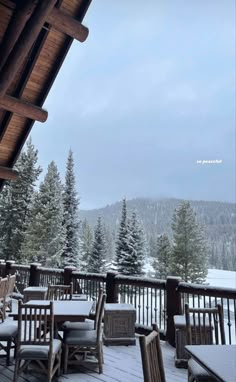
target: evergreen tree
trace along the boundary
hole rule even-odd
[[[101,217],[98,217],[97,224],[95,228],[93,245],[92,248],[91,254],[88,260],[88,272],[100,273],[104,271],[106,246],[104,235],[103,227],[101,219]]]
[[[41,167],[37,166],[38,152],[32,143],[31,139],[29,139],[26,144],[26,150],[22,152],[16,164],[15,168],[19,174],[17,181],[13,182],[7,182],[0,194],[0,254],[1,258],[9,259],[13,259],[17,262],[22,262],[24,255],[22,252],[22,246],[25,238],[26,222],[30,217],[30,211],[34,190],[35,184],[41,171]]]
[[[195,214],[189,202],[183,201],[175,211],[172,224],[173,234],[173,238],[172,267],[171,265],[172,275],[180,276],[184,281],[201,283],[205,281],[207,273],[207,259],[206,248],[201,227],[197,223]]]
[[[48,170],[43,182],[40,185],[39,189],[34,198],[31,212],[32,218],[28,223],[24,248],[24,253],[33,260],[41,263],[45,266],[60,266],[62,261],[61,257],[64,250],[65,240],[65,233],[63,225],[63,211],[62,188],[59,174],[56,166],[54,162],[51,162],[48,167]]]
[[[143,231],[137,219],[136,213],[134,211],[131,218],[128,222],[129,232],[128,240],[128,244],[129,250],[127,256],[123,260],[123,265],[126,261],[126,267],[125,274],[134,275],[132,276],[139,275],[143,275],[143,270],[142,272],[144,261],[144,238]]]
[[[81,255],[79,259],[79,269],[82,271],[88,271],[88,262],[91,256],[93,245],[93,233],[86,219],[85,219],[82,224],[82,231],[81,235],[82,237],[82,248]]]
[[[129,256],[130,249],[129,248],[129,230],[127,218],[127,214],[126,199],[124,198],[122,203],[122,207],[120,223],[117,241],[116,242],[116,260],[115,258],[116,265],[118,272],[126,274],[126,270],[127,266],[126,257]]]
[[[169,239],[167,235],[163,234],[158,236],[157,240],[157,244],[156,248],[157,248],[156,256],[153,261],[153,267],[156,273],[156,277],[163,279],[166,279],[171,273],[171,247]]]
[[[65,238],[66,236],[65,245],[65,249],[63,253],[63,265],[71,265],[76,266],[78,265],[79,247],[79,228],[78,211],[79,201],[77,197],[75,178],[74,171],[74,165],[73,154],[70,149],[68,157],[66,172],[65,183],[63,195],[64,213],[64,219],[63,223],[65,230]]]

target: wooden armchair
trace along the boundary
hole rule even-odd
[[[31,365],[36,371],[44,373],[47,377],[46,381],[50,382],[55,374],[60,375],[61,349],[61,341],[57,339],[54,339],[53,322],[54,324],[53,307],[53,302],[51,302],[47,305],[23,304],[21,300],[19,301],[18,320],[18,334],[15,366],[13,382],[16,382],[20,373],[27,369]],[[37,327],[38,325],[41,331],[41,336],[37,336]],[[49,333],[45,328],[49,327]]]
[[[187,345],[221,344],[225,344],[225,334],[224,329],[223,310],[220,304],[213,308],[189,308],[189,304],[185,304],[186,329],[187,331]],[[198,363],[191,359],[188,362],[188,381],[191,382],[195,381],[200,382],[204,381],[215,382],[215,379],[208,374]]]
[[[76,329],[66,330],[64,333],[63,343],[64,353],[64,359],[63,363],[64,373],[67,373],[68,365],[75,364],[80,364],[86,362],[86,353],[93,354],[98,361],[99,369],[99,373],[103,373],[103,355],[102,332],[102,321],[106,296],[104,293],[102,296],[101,303],[97,325],[96,329],[92,330],[74,330]],[[79,357],[83,354],[84,356],[81,360]]]
[[[71,283],[68,285],[52,285],[50,284],[48,285],[47,300],[70,300],[72,299],[73,289],[73,284]]]
[[[153,331],[147,336],[140,336],[139,339],[141,352],[142,364],[143,370],[144,382],[166,382],[164,367],[160,342],[159,330],[156,324],[153,324]]]
[[[98,300],[96,304],[95,318],[94,321],[90,320],[88,320],[84,322],[70,322],[68,321],[64,322],[63,326],[62,327],[63,331],[74,330],[92,330],[97,329],[100,312],[101,308],[102,308],[101,303],[102,305],[102,297],[104,293],[102,288],[101,290],[100,288],[99,293]]]

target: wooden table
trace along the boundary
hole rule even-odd
[[[57,337],[58,332],[58,328],[60,328],[60,324],[66,321],[71,321],[75,322],[82,321],[89,317],[91,311],[94,303],[93,301],[84,301],[62,300],[53,301],[54,318],[55,333]],[[26,305],[47,305],[51,302],[48,300],[31,300],[26,303]],[[9,316],[16,320],[18,319],[18,313],[10,313]]]
[[[219,382],[236,382],[236,345],[189,345],[185,347],[187,351],[195,361],[199,363],[205,370]]]

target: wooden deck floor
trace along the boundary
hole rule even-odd
[[[70,373],[54,379],[56,382],[139,382],[143,381],[141,362],[139,345],[137,340],[137,346],[112,346],[108,347],[104,346],[104,370],[103,374],[98,374],[97,370],[92,367],[82,367],[69,370]],[[176,369],[174,366],[174,351],[172,347],[163,342],[162,347],[167,382],[182,382],[187,381],[187,374],[186,370],[180,369]],[[0,359],[0,382],[9,382],[13,380],[13,375],[14,365],[7,367],[5,365],[5,357]],[[22,376],[18,378],[18,382],[45,382],[45,376],[37,376],[29,374],[22,374]]]
[[[79,368],[70,369],[68,374],[57,377],[54,378],[54,382],[139,382],[143,381],[141,358],[138,337],[136,341],[136,346],[104,346],[104,369],[103,374],[98,374],[97,367],[96,369],[93,365]],[[162,350],[166,376],[166,382],[187,382],[187,371],[183,369],[177,369],[174,365],[174,348],[162,341]],[[13,381],[13,377],[14,365],[7,367],[5,365],[6,360],[3,356],[0,360],[0,382],[8,382]],[[43,376],[27,373],[29,374],[23,374],[19,377],[17,382],[46,382],[45,376]],[[7,318],[3,325],[9,324],[12,320],[11,318]]]

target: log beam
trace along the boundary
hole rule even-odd
[[[17,180],[18,176],[19,175],[17,171],[6,167],[0,166],[0,179],[9,180]]]
[[[6,96],[0,97],[0,108],[2,108],[9,111],[20,115],[26,118],[27,118],[41,122],[45,122],[46,121],[48,116],[48,112],[45,110],[39,107],[20,99],[15,98],[8,95],[4,95]]]
[[[68,35],[73,38],[81,42],[84,42],[87,38],[89,33],[89,29],[83,25],[78,21],[72,17],[66,14],[60,10],[54,7],[49,15],[48,13],[47,22],[50,24],[58,31]]]
[[[0,67],[0,72],[3,67],[16,42],[18,39],[26,23],[29,19],[31,17],[32,13],[36,6],[37,0],[22,0],[21,4],[17,4],[9,23],[2,42],[1,44]]]
[[[14,79],[16,74],[20,69],[27,54],[28,54],[40,31],[43,26],[48,15],[51,12],[57,1],[58,0],[40,0],[31,17],[27,23],[9,56],[5,64],[0,73],[0,96],[4,95]]]

